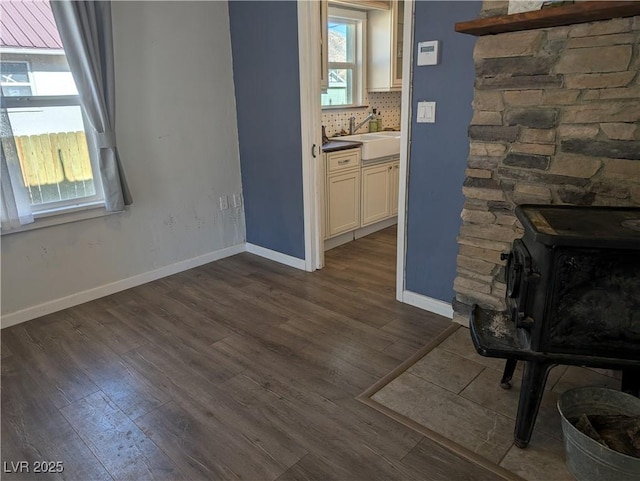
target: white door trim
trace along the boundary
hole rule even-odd
[[[321,130],[321,118],[320,95],[321,88],[320,75],[320,11],[318,2],[305,0],[297,0],[298,18],[298,35],[300,94],[300,110],[301,128],[304,224],[305,252],[305,270],[311,272],[324,266],[323,223],[322,193],[318,186],[322,178],[319,174],[323,165]]]
[[[401,111],[401,146],[399,168],[399,188],[397,242],[396,293],[396,299],[401,302],[405,302],[404,298],[406,273],[406,231],[407,221],[408,164],[410,147],[412,110],[411,105],[412,100],[411,77],[413,58],[414,12],[415,4],[414,0],[405,0],[404,5],[405,11],[403,39],[403,73]]]

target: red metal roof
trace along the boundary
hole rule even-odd
[[[0,5],[0,47],[58,49],[63,49],[62,44],[48,0],[1,0]]]

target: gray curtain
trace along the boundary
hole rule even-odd
[[[0,199],[1,211],[0,229],[5,232],[34,221],[29,195],[25,186],[15,141],[7,110],[1,107],[0,112],[0,178],[2,194]]]
[[[104,189],[106,207],[108,211],[124,211],[124,206],[131,204],[132,200],[124,174],[116,145],[115,126],[115,90],[113,52],[113,40],[111,14],[111,5],[109,1],[76,1],[63,0],[50,2],[52,9],[64,47],[70,68],[77,86],[84,111],[94,131],[95,146],[98,150],[100,171]]]

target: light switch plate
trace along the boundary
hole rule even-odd
[[[435,118],[436,102],[426,101],[418,101],[417,122],[420,123],[435,123]]]

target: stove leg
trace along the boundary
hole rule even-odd
[[[622,370],[622,377],[621,390],[626,393],[630,394],[636,397],[640,397],[640,369],[627,368]]]
[[[507,359],[504,370],[502,378],[500,382],[500,386],[504,389],[509,389],[512,387],[510,382],[513,376],[517,363],[517,359]]]
[[[542,398],[544,393],[544,389],[549,371],[555,365],[551,363],[526,361],[519,400],[514,437],[514,444],[520,448],[525,448],[529,443],[533,430]]]

